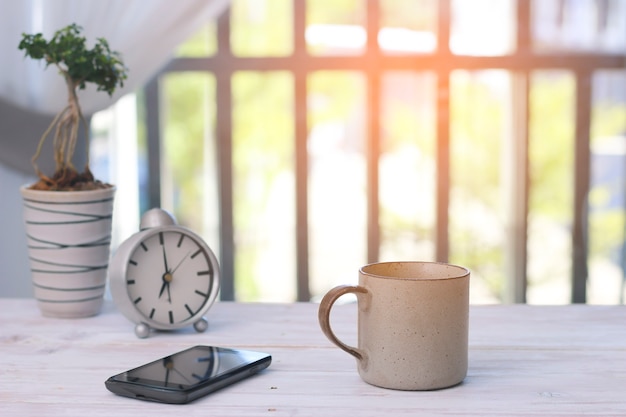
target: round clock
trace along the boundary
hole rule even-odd
[[[159,207],[148,211],[142,216],[139,231],[121,244],[112,258],[109,269],[111,295],[119,310],[136,325],[135,334],[142,339],[148,336],[151,329],[164,330],[173,330],[193,325],[197,332],[205,331],[208,325],[204,316],[216,299],[219,289],[219,264],[214,254],[202,238],[187,228],[177,225],[174,216]]]

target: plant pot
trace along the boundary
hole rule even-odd
[[[107,269],[109,261],[113,205],[115,187],[90,191],[45,191],[31,190],[22,186],[23,210],[34,293],[43,316],[66,318],[77,318],[97,315],[101,310],[106,284]]]

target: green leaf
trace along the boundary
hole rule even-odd
[[[89,82],[96,85],[98,91],[105,91],[111,96],[118,86],[123,87],[123,82],[127,77],[126,68],[119,53],[110,50],[108,42],[103,38],[98,38],[92,49],[87,48],[85,37],[81,36],[82,27],[74,23],[56,31],[50,42],[46,41],[41,33],[33,34],[23,34],[18,48],[25,51],[25,55],[36,60],[45,59],[47,66],[53,64],[57,66],[64,77],[69,77],[68,83],[83,90]]]

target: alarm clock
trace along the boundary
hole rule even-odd
[[[154,208],[144,213],[141,219],[140,230],[122,243],[112,257],[109,268],[109,279],[111,295],[119,311],[135,324],[135,334],[141,338],[149,337],[151,329],[162,330],[174,330],[193,325],[196,331],[201,332],[207,330],[208,324],[204,316],[216,299],[219,291],[220,275],[218,262],[213,252],[200,236],[185,227],[178,225],[173,215],[161,208]]]

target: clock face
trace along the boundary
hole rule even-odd
[[[175,327],[196,317],[207,303],[211,303],[216,292],[213,265],[209,254],[203,245],[190,234],[178,229],[173,230],[160,230],[148,235],[140,241],[130,255],[125,276],[127,293],[136,310],[150,321],[163,324],[167,327]]]

